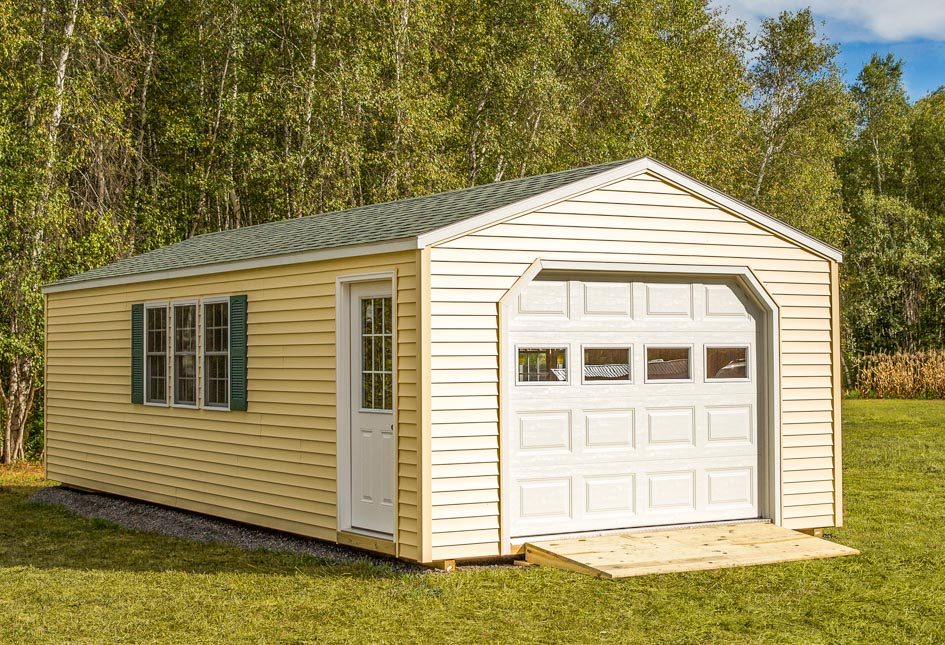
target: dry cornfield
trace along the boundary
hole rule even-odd
[[[929,350],[931,351],[865,354],[853,360],[854,386],[860,396],[866,398],[945,398],[945,350]]]

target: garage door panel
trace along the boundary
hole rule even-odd
[[[636,443],[634,422],[635,414],[633,409],[615,410],[584,411],[584,427],[583,446],[588,450],[599,449],[603,450],[624,449],[633,449]]]
[[[680,471],[650,473],[647,477],[647,509],[650,514],[685,511],[694,511],[696,503],[696,470],[682,470]]]
[[[736,405],[706,406],[706,439],[708,444],[755,444],[755,421],[753,408],[750,404]]]
[[[567,365],[563,371],[559,353],[547,353],[546,381],[513,386],[509,396],[503,399],[512,436],[505,455],[512,535],[521,537],[646,526],[758,517],[758,427],[757,312],[737,287],[723,282],[550,280],[522,298],[503,345],[514,349],[503,359],[513,384],[517,373],[517,347],[566,349]],[[647,347],[690,347],[690,381],[647,381]],[[747,353],[715,353],[711,369],[718,373],[747,371],[747,380],[715,380],[707,378],[706,347],[748,347]],[[585,348],[629,348],[629,377],[626,353],[587,353],[587,360],[596,370],[584,370]]]
[[[616,513],[623,517],[634,514],[636,507],[636,475],[631,473],[619,475],[599,476],[588,476],[583,478],[584,484],[585,502],[584,506],[588,515],[597,516]]]
[[[644,285],[644,318],[692,318],[693,309],[692,284],[685,284],[654,283]]]
[[[742,296],[728,285],[705,285],[704,314],[707,319],[719,318],[727,320],[747,319],[749,315],[748,307]]]
[[[754,468],[750,466],[708,470],[706,474],[707,482],[706,491],[708,508],[749,508],[753,505],[755,485]]]
[[[520,518],[527,520],[556,520],[572,518],[571,491],[572,477],[563,477],[561,478],[547,478],[518,481],[518,492],[520,512]]]
[[[575,290],[581,299],[580,306],[577,310],[581,314],[578,318],[593,323],[598,321],[601,317],[621,320],[631,317],[632,311],[632,285],[627,283],[611,282],[601,282],[597,283],[585,282],[582,289]]]
[[[526,316],[559,317],[567,317],[569,310],[569,286],[567,282],[553,281],[535,281],[519,295],[518,314]]]
[[[549,411],[545,412],[532,412],[518,415],[518,449],[524,455],[538,451],[544,452],[551,451],[560,452],[571,452],[571,411]]]
[[[674,449],[681,447],[695,447],[696,443],[695,411],[693,407],[672,407],[666,408],[647,409],[646,415],[647,423],[647,447],[661,449],[665,448]]]

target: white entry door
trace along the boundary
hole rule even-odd
[[[722,281],[593,280],[536,280],[521,293],[509,326],[505,368],[509,380],[506,452],[509,468],[509,509],[513,537],[519,537],[657,525],[754,518],[759,517],[759,366],[759,313],[735,283]]]
[[[393,411],[393,316],[390,281],[352,284],[349,294],[351,364],[350,369],[350,428],[351,432],[350,451],[351,528],[391,536],[394,530],[394,513],[395,451]]]

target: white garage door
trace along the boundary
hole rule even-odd
[[[539,279],[529,285],[519,296],[509,334],[504,367],[509,380],[507,441],[505,445],[510,490],[509,503],[513,537],[758,517],[758,420],[759,416],[758,313],[735,284],[723,282],[559,280]]]

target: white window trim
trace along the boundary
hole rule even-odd
[[[652,343],[650,344],[644,344],[643,356],[644,380],[644,384],[690,383],[695,383],[694,344]],[[672,349],[687,348],[689,351],[689,379],[652,379],[647,376],[648,372],[647,368],[648,362],[648,351],[650,348],[657,349]]]
[[[170,335],[169,344],[170,348],[169,361],[173,375],[169,388],[169,394],[168,399],[170,407],[188,409],[199,409],[200,405],[199,392],[195,392],[195,400],[193,404],[176,402],[176,323],[175,308],[179,306],[194,306],[196,311],[195,316],[195,323],[196,345],[194,355],[195,362],[199,360],[200,350],[200,306],[199,299],[193,299],[173,300],[168,305],[170,322],[169,331]],[[200,386],[201,376],[198,368],[195,372],[196,379],[195,388],[199,390]]]
[[[516,368],[514,379],[515,386],[534,387],[541,387],[545,386],[558,387],[571,385],[572,378],[571,357],[570,344],[546,343],[522,343],[514,345],[514,352]],[[566,379],[562,381],[518,381],[518,357],[520,349],[563,349],[565,353],[565,373]]]
[[[703,352],[703,381],[706,383],[749,383],[754,380],[751,344],[745,343],[737,343],[723,344],[714,343],[704,345]],[[708,373],[707,369],[708,363],[708,349],[739,349],[744,348],[746,351],[746,372],[747,376],[744,378],[711,378]]]
[[[168,319],[169,301],[154,301],[144,303],[143,340],[144,349],[143,382],[143,405],[164,408],[169,407],[169,399],[170,367],[169,340],[170,336],[169,329],[170,320]],[[149,401],[149,372],[148,367],[149,363],[148,352],[148,313],[149,309],[164,309],[167,327],[166,329],[165,358],[165,396],[163,402]]]
[[[583,344],[580,346],[581,362],[581,384],[590,386],[613,385],[632,385],[635,381],[634,377],[635,373],[633,362],[634,353],[632,344],[623,343],[625,344],[615,343],[617,344]],[[584,353],[586,349],[626,349],[628,353],[628,361],[630,373],[628,379],[624,380],[587,380],[585,373],[585,355]]]
[[[204,370],[205,364],[205,329],[201,326],[198,333],[200,341],[198,344],[199,354],[198,377],[198,399],[201,409],[211,411],[226,412],[231,410],[231,399],[229,391],[230,385],[230,377],[228,372],[227,379],[227,405],[206,404],[206,394],[205,390],[206,386]],[[201,325],[203,320],[202,312],[205,305],[223,303],[227,305],[227,319],[229,328],[230,312],[229,306],[230,300],[230,295],[215,295],[201,298],[199,308],[201,312],[200,317]],[[227,368],[229,373],[231,355],[231,341],[228,328],[227,357]]]

